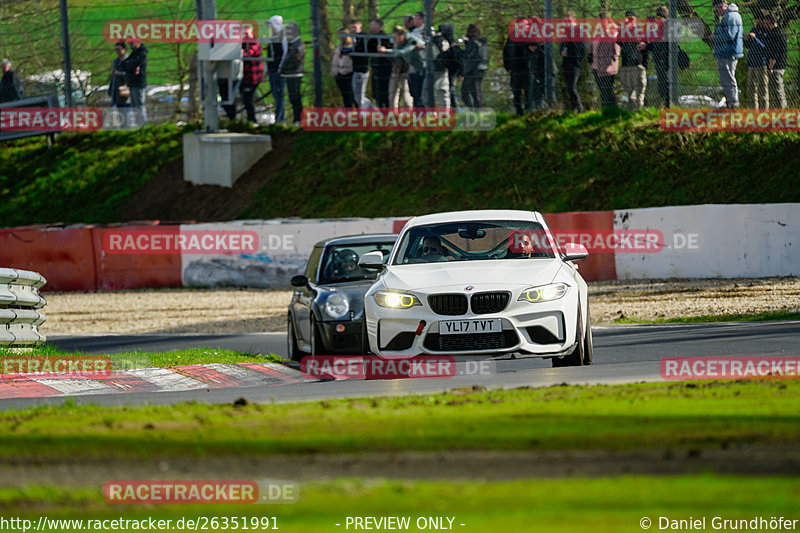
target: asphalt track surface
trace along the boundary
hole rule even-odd
[[[488,388],[538,387],[562,384],[616,384],[660,380],[659,361],[666,357],[733,356],[800,356],[800,321],[788,322],[766,322],[620,326],[593,329],[594,345],[594,364],[588,367],[552,368],[549,360],[534,358],[493,360],[493,372],[476,375],[466,374],[468,362],[458,362],[456,376],[446,379],[346,380],[242,388],[200,389],[192,391],[93,395],[73,398],[77,404],[116,405],[163,405],[191,401],[210,403],[229,403],[243,397],[251,402],[276,403],[320,400],[338,398],[437,393],[460,387],[482,386]],[[102,354],[140,351],[154,352],[197,347],[222,348],[252,353],[286,353],[286,336],[282,332],[222,335],[179,335],[157,334],[77,336],[52,336],[47,340],[60,349]],[[16,398],[0,400],[0,410],[63,403],[63,398]]]

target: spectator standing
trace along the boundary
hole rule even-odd
[[[432,56],[433,60],[432,77],[434,100],[434,107],[450,109],[450,88],[449,75],[444,55],[449,49],[449,41],[445,39],[443,35],[438,34],[432,36]]]
[[[439,33],[448,44],[448,48],[442,55],[441,59],[444,64],[448,74],[449,83],[450,107],[457,108],[456,87],[456,80],[461,77],[462,66],[461,64],[463,52],[455,38],[455,29],[453,24],[441,24],[439,27]]]
[[[529,93],[531,88],[528,57],[528,47],[527,43],[513,41],[508,37],[503,49],[503,65],[506,71],[509,72],[514,106],[517,115],[520,116],[525,113],[527,104],[531,99]]]
[[[23,87],[20,79],[14,70],[12,63],[9,59],[5,58],[0,63],[0,70],[2,70],[2,77],[0,80],[0,103],[15,101],[23,98]]]
[[[527,55],[529,79],[529,86],[527,107],[528,111],[543,109],[545,66],[545,60],[544,47],[542,43],[532,43],[527,45]]]
[[[279,67],[279,71],[282,77],[286,80],[286,84],[289,95],[289,100],[293,110],[293,118],[295,127],[300,124],[303,108],[301,92],[302,79],[304,75],[305,46],[300,33],[299,25],[294,22],[289,22],[285,28],[285,39],[288,45]]]
[[[121,73],[120,65],[128,56],[126,42],[117,42],[114,48],[116,56],[112,63],[112,71],[109,80],[109,84],[108,93],[111,98],[111,107],[118,107],[116,108],[128,107],[128,101],[129,89],[124,74]],[[123,88],[124,95],[120,93],[120,88]]]
[[[391,60],[387,57],[371,57],[370,59],[372,70],[372,94],[378,108],[390,108],[389,87],[393,65]],[[375,18],[369,21],[369,33],[373,35],[380,35],[384,37],[370,39],[367,45],[367,50],[371,53],[377,53],[379,47],[386,49],[391,49],[392,45],[388,35],[383,31],[383,20]]]
[[[284,24],[282,16],[276,15],[269,18],[269,23],[271,35],[268,44],[268,55],[270,59],[267,64],[268,75],[270,88],[275,104],[275,123],[285,123],[285,105],[284,94],[286,86],[285,78],[280,75],[280,66],[283,60],[283,56],[288,48],[288,43],[285,38],[284,33]]]
[[[657,77],[657,88],[664,107],[669,107],[670,103],[669,96],[669,44],[665,38],[655,42],[649,42],[645,45],[645,49],[651,53],[655,65]],[[668,10],[666,6],[661,6],[656,9],[655,16],[660,19],[664,25],[668,17]]]
[[[339,42],[333,55],[331,72],[335,79],[343,100],[343,104],[345,108],[351,108],[355,107],[352,82],[353,71],[352,58],[349,54],[352,50],[354,40],[350,37],[341,38],[341,34],[345,28],[340,28],[338,32],[339,38]]]
[[[475,24],[470,24],[467,28],[465,38],[466,42],[462,58],[461,74],[463,78],[462,83],[462,97],[465,107],[472,108],[483,108],[482,85],[484,76],[489,67],[488,58],[488,40],[482,37],[480,28]]]
[[[414,106],[409,86],[408,78],[410,66],[408,62],[405,58],[395,54],[392,58],[392,73],[390,78],[389,91],[389,95],[390,103],[392,108],[397,108],[402,101],[402,107],[410,108]],[[393,30],[393,34],[395,42],[395,48],[398,50],[406,46],[406,36],[407,32],[405,28],[401,26],[395,26]]]
[[[591,53],[592,57],[591,65],[601,97],[601,105],[605,107],[618,105],[614,89],[615,79],[619,69],[619,63],[620,47],[618,43],[603,39],[595,39],[592,43]],[[610,34],[616,27],[608,12],[600,12],[599,18],[605,29],[606,35]]]
[[[426,59],[423,55],[423,50],[415,46],[415,49],[411,51],[408,59],[410,67],[409,72],[409,85],[415,108],[420,108],[425,107],[425,93],[424,95]],[[425,45],[424,34],[424,16],[422,12],[416,12],[408,24],[412,26],[411,33],[414,37],[414,42],[417,43],[421,42]],[[415,55],[419,57],[411,59]],[[406,17],[403,22],[406,23]]]
[[[363,108],[370,107],[371,104],[367,98],[366,93],[369,77],[369,58],[362,56],[352,56],[353,64],[353,76],[352,81],[354,98],[357,108]],[[357,53],[367,53],[367,46],[366,38],[362,37],[355,37],[353,51]],[[359,35],[365,35],[361,21],[355,20],[350,23],[350,29],[351,33]]]
[[[746,57],[747,69],[747,84],[748,106],[753,109],[769,109],[769,77],[767,65],[767,46],[769,35],[769,28],[763,18],[758,18],[755,25],[748,34],[743,36],[743,44],[749,50]]]
[[[643,107],[647,82],[648,52],[645,43],[625,41],[618,43],[620,47],[620,74],[622,90],[628,94],[629,100],[628,108],[632,111],[636,111]],[[635,29],[637,22],[635,10],[630,9],[625,12],[626,19],[624,25],[631,30],[627,35],[635,35]]]
[[[769,76],[769,97],[773,107],[784,109],[787,107],[787,102],[784,84],[784,76],[787,63],[787,38],[785,32],[778,26],[773,15],[769,14],[765,17],[766,22],[771,26],[767,40],[767,65]]]
[[[739,106],[738,87],[735,74],[738,61],[743,55],[743,24],[737,4],[729,3],[725,0],[713,0],[714,13],[718,20],[714,33],[714,55],[717,61],[719,77],[725,94],[728,108],[735,108]]]
[[[129,123],[132,125],[143,125],[147,122],[146,103],[146,93],[147,81],[146,74],[148,62],[148,49],[138,40],[132,40],[129,42],[131,49],[131,53],[125,60],[120,63],[121,72],[124,73],[130,89],[130,101],[132,110]]]
[[[262,48],[260,42],[254,38],[253,28],[248,25],[245,29],[245,39],[242,44],[243,54],[243,78],[240,86],[240,90],[248,121],[255,123],[257,122],[255,113],[254,98],[258,85],[264,81],[264,62],[259,59],[262,58]],[[260,58],[255,60],[247,60],[247,58]]]
[[[583,62],[586,52],[586,45],[582,42],[566,42],[561,44],[562,70],[571,107],[575,112],[579,113],[583,112],[582,102],[578,90],[578,83]],[[574,11],[569,11],[567,18],[569,25],[573,27],[577,25],[576,17]]]

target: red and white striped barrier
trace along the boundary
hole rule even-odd
[[[331,237],[354,234],[399,232],[407,218],[304,219],[239,221],[207,224],[162,225],[157,223],[109,226],[29,227],[0,229],[0,264],[40,272],[48,279],[47,289],[60,291],[79,290],[86,291],[151,287],[204,286],[236,286],[286,288],[291,276],[301,271],[315,242]],[[751,205],[703,205],[607,211],[561,213],[544,215],[559,239],[585,244],[590,251],[590,257],[580,263],[581,274],[588,280],[789,276],[800,275],[800,204],[755,204]]]

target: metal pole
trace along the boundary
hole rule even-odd
[[[670,107],[678,105],[679,101],[678,73],[679,49],[679,38],[680,34],[676,17],[677,13],[678,0],[670,0],[668,10],[669,10],[665,34],[668,39],[668,61],[669,103]]]
[[[68,18],[68,13],[67,0],[60,0],[61,29],[62,35],[63,66],[65,79],[64,83],[65,99],[65,104],[68,108],[72,106],[71,58],[70,45]]]
[[[424,85],[426,93],[427,107],[435,107],[434,90],[433,65],[432,34],[431,29],[433,22],[433,0],[424,0],[424,19],[425,23],[424,30],[424,38],[426,42],[426,52],[427,60],[426,64]]]
[[[553,49],[552,42],[546,42],[544,46],[545,65],[544,66],[544,97],[545,107],[552,108],[555,103],[555,84],[553,64]],[[545,20],[551,20],[553,16],[553,7],[552,0],[544,0],[544,16]]]
[[[200,87],[200,99],[202,103],[203,112],[204,130],[210,133],[217,132],[219,128],[219,119],[217,109],[217,90],[215,78],[210,61],[206,60],[201,60],[198,58],[200,77],[199,83]],[[215,0],[196,0],[196,16],[197,20],[211,20],[216,19],[216,4]]]
[[[319,36],[320,32],[319,19],[319,0],[310,0],[312,37],[313,59],[314,102],[315,107],[322,107],[322,80],[320,50],[320,40]]]

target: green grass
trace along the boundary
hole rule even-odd
[[[669,318],[668,319],[662,318],[651,320],[641,320],[634,317],[618,318],[613,323],[622,324],[657,323],[697,323],[720,322],[744,322],[757,321],[800,320],[800,312],[785,310],[787,311],[777,311],[746,314],[731,314],[709,315],[693,316]]]
[[[281,453],[344,453],[360,451],[537,450],[581,449],[594,450],[632,450],[648,448],[726,447],[732,443],[765,444],[796,444],[800,438],[800,384],[796,380],[778,381],[639,384],[618,386],[573,386],[481,392],[455,391],[450,393],[387,398],[332,400],[296,404],[231,406],[187,404],[137,407],[55,406],[0,413],[0,457],[128,457],[262,455]]]
[[[124,370],[140,368],[163,367],[217,363],[229,364],[245,362],[277,362],[283,360],[275,354],[266,355],[243,353],[231,350],[212,348],[194,348],[159,352],[148,352],[142,351],[103,355],[110,360],[112,370]],[[22,359],[26,357],[45,356],[55,357],[60,356],[83,356],[87,354],[58,350],[50,344],[23,351],[18,349],[0,348],[0,361],[7,359]]]
[[[409,516],[412,521],[411,531],[416,531],[414,524],[419,517],[451,517],[455,531],[474,532],[478,531],[631,532],[642,531],[638,522],[645,516],[653,521],[652,530],[658,530],[658,518],[682,519],[707,517],[707,529],[711,530],[711,518],[742,519],[796,516],[796,502],[800,492],[800,481],[789,477],[753,478],[708,475],[663,477],[631,475],[611,478],[589,479],[544,479],[502,482],[414,481],[392,481],[368,479],[339,479],[334,481],[301,483],[298,503],[270,506],[254,505],[176,505],[156,506],[108,505],[103,501],[101,489],[61,489],[57,487],[36,487],[0,490],[0,509],[4,516],[22,516],[37,522],[42,513],[51,519],[67,518],[74,519],[153,518],[177,520],[183,517],[241,517],[271,517],[277,517],[279,529],[294,532],[345,531],[346,516]]]
[[[534,209],[547,213],[715,203],[800,202],[800,189],[796,185],[795,155],[800,147],[798,134],[664,133],[659,128],[657,111],[647,110],[634,114],[623,111],[589,112],[579,115],[541,115],[516,118],[500,115],[495,130],[488,132],[368,132],[350,133],[310,132],[281,128],[252,129],[290,140],[291,155],[235,218],[389,216],[403,216],[448,210],[488,208]],[[118,212],[137,191],[152,184],[149,179],[165,163],[181,156],[181,134],[194,127],[158,126],[136,131],[65,135],[49,150],[43,140],[18,141],[0,152],[0,197],[0,226],[48,222],[118,222]]]

